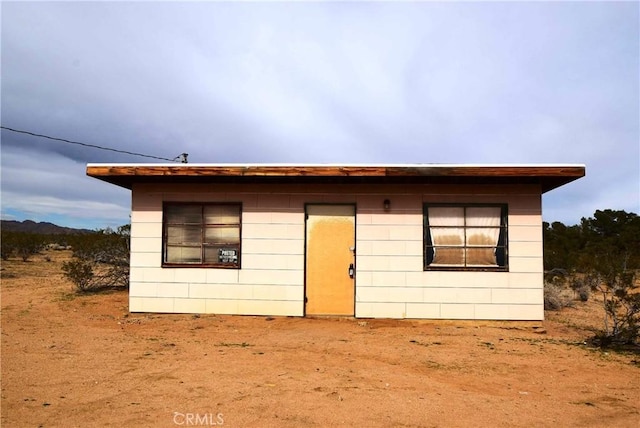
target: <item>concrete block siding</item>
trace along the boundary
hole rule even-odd
[[[543,320],[541,189],[536,185],[498,186],[423,185],[405,186],[343,185],[278,186],[261,185],[182,185],[136,184],[132,191],[131,267],[130,310],[134,312],[169,312],[304,316],[305,246],[305,203],[350,203],[356,205],[356,240],[355,317]],[[428,202],[467,203],[503,203],[508,204],[509,272],[423,271],[423,204]],[[185,268],[162,268],[162,205],[164,201],[225,202],[241,202],[243,207],[242,220],[241,269]],[[381,204],[384,199],[391,200],[391,209],[386,212]]]
[[[468,193],[459,188],[457,194],[439,191],[401,198],[389,197],[392,202],[391,214],[379,210],[379,199],[374,196],[359,199],[357,225],[358,252],[357,257],[356,317],[475,319],[541,320],[544,316],[543,303],[541,206],[540,193],[534,188],[521,188],[514,192],[502,192],[495,194],[475,190]],[[423,271],[423,203],[504,203],[508,204],[509,272],[437,271]]]

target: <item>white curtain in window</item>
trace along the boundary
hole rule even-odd
[[[466,234],[467,258],[467,265],[489,265],[493,266],[497,265],[495,251],[499,239],[501,215],[501,207],[467,207],[466,216],[467,233]]]
[[[434,257],[432,265],[464,265],[464,211],[464,207],[428,207],[428,218],[434,253]]]

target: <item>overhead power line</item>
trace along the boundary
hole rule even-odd
[[[183,153],[172,159],[127,151],[110,148],[97,145],[79,142],[35,133],[28,131],[20,130],[2,126],[0,128],[13,132],[47,139],[77,145],[125,154],[168,161],[173,162],[178,162],[187,163],[187,153]]]

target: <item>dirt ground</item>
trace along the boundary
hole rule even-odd
[[[148,427],[196,426],[315,427],[328,426],[378,427],[496,427],[595,426],[640,427],[640,356],[592,349],[583,343],[601,323],[601,308],[593,300],[559,312],[549,312],[545,322],[473,322],[294,318],[245,316],[129,314],[126,291],[76,296],[70,283],[63,278],[60,267],[68,252],[51,252],[36,256],[29,262],[10,260],[2,264],[1,306],[2,310],[2,363],[1,422],[3,427],[88,427],[107,426]]]

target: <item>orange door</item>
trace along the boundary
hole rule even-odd
[[[351,205],[307,205],[306,216],[306,299],[305,314],[310,315],[329,315],[354,316],[355,299],[354,280],[349,271],[350,265],[354,264],[355,238],[355,207]]]

